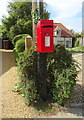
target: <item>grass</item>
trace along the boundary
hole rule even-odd
[[[82,46],[77,46],[79,47],[71,48],[66,48],[67,51],[72,52],[81,52],[79,53],[84,52],[84,47]]]

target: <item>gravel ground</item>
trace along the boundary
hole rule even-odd
[[[53,118],[77,118],[82,117],[82,108],[69,108],[68,110],[68,107],[65,111],[59,112],[56,111],[55,115],[49,116],[49,114],[43,115],[45,114],[40,115],[40,111],[38,114],[38,112],[35,108],[26,106],[24,102],[23,96],[22,98],[21,96],[17,94],[19,93],[15,93],[11,90],[14,88],[15,84],[19,83],[18,82],[17,73],[17,69],[15,65],[13,53],[12,51],[6,51],[2,50],[4,51],[0,51],[0,66],[2,66],[0,70],[0,90],[1,94],[0,95],[1,95],[0,100],[0,111],[2,110],[2,112],[0,112],[0,116],[1,118],[1,114],[3,118],[30,118],[43,117],[48,118],[46,117]],[[74,93],[75,97],[74,95],[73,100],[74,103],[78,103],[83,101],[82,98],[82,93],[81,93],[83,89],[82,74],[82,69],[79,74],[78,80],[77,83],[76,89]],[[82,64],[82,59],[81,55],[77,54],[72,56],[77,59],[77,61],[81,62],[81,66]],[[1,107],[2,105],[2,108]]]
[[[80,69],[81,69],[78,75],[77,82],[75,89],[73,99],[72,97],[72,102],[77,103],[79,103],[84,102],[83,96],[84,88],[84,67],[83,69],[84,65],[84,53],[80,54],[82,53],[76,53],[78,54],[73,54],[73,58],[79,63],[80,63]]]

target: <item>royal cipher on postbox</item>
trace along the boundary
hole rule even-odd
[[[37,48],[37,52],[45,53],[49,53],[54,52],[53,36],[53,20],[41,20],[37,23],[36,30],[36,38]]]

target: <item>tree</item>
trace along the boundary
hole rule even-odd
[[[72,36],[76,38],[79,38],[84,36],[84,34],[82,33],[75,32],[72,28],[70,31],[72,32]]]
[[[3,39],[14,39],[12,38],[16,36],[16,35],[24,33],[24,34],[28,34],[32,36],[32,13],[31,15],[32,7],[32,3],[30,2],[10,2],[8,6],[8,12],[9,16],[7,17],[3,17],[2,22],[2,35]],[[45,14],[48,14],[46,10]]]
[[[74,46],[77,46],[75,44],[76,40],[78,45],[78,41],[80,40],[79,38],[81,38],[84,37],[84,34],[83,33],[78,33],[74,31],[73,29],[70,30],[72,32],[72,45],[74,47]],[[79,40],[78,40],[79,39]],[[77,41],[78,40],[78,41]]]
[[[2,31],[1,33],[2,29],[0,24],[0,38],[2,35]]]

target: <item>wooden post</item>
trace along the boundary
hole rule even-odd
[[[42,95],[43,100],[46,100],[47,96],[46,81],[46,71],[47,73],[46,69],[47,70],[46,68],[47,64],[46,66],[47,60],[47,53],[37,53],[37,61],[34,62],[36,62],[35,65],[37,66],[36,70],[37,68],[36,72],[37,70],[37,83],[39,84],[38,87],[40,86],[41,92],[40,90],[41,97]],[[36,35],[36,26],[34,22],[34,19],[32,19],[33,25],[33,43],[35,47]],[[39,0],[39,16],[41,17],[43,14],[43,0]],[[36,0],[32,0],[32,11],[33,13],[36,8]]]
[[[40,68],[39,73],[40,78],[39,78],[42,84],[41,93],[41,95],[44,101],[45,100],[47,99],[47,89],[46,82],[47,68],[47,64],[46,66],[47,60],[47,53],[40,53],[38,54],[39,60],[38,62],[39,66],[39,70]],[[39,0],[39,14],[42,20],[43,14],[43,0]]]
[[[43,0],[39,0],[39,14],[42,20],[43,16]]]
[[[26,50],[32,46],[32,42],[31,38],[32,40],[31,36],[27,36],[25,39],[25,50]]]
[[[40,69],[41,73],[41,77],[42,83],[41,93],[43,100],[46,100],[47,98],[47,88],[46,84],[47,72],[47,64],[46,66],[47,60],[47,53],[40,53],[40,67],[41,71]]]
[[[32,27],[33,39],[33,44],[35,47],[36,37],[36,27],[34,18],[33,17],[35,16],[32,16]],[[37,0],[32,0],[32,12],[34,12],[36,8]]]
[[[40,90],[40,94],[43,100],[45,101],[47,97],[47,91],[46,86],[47,88],[46,83],[47,74],[47,70],[46,66],[47,68],[46,62],[47,64],[47,53],[39,53],[38,51],[37,58],[37,82],[39,86],[38,87]],[[39,92],[39,91],[38,90],[38,92]]]

